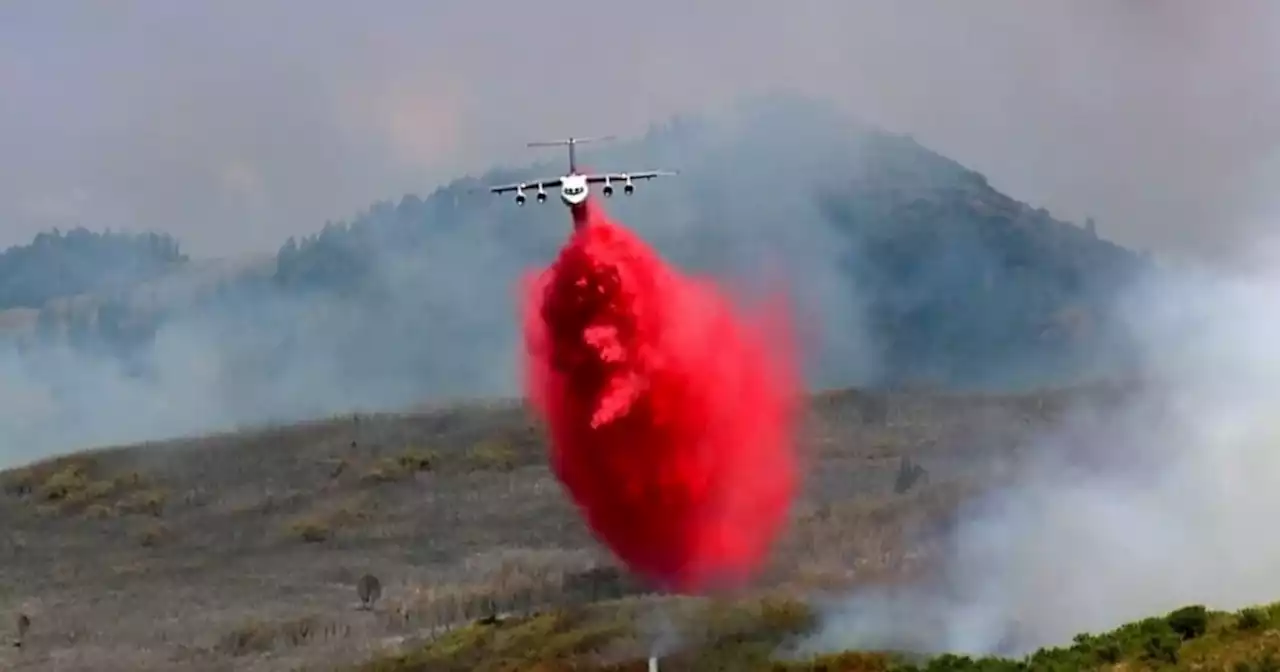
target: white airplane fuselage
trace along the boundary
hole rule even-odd
[[[560,198],[565,205],[572,208],[585,202],[588,196],[589,190],[585,175],[571,174],[562,177],[561,182]]]

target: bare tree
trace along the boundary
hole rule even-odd
[[[896,494],[903,494],[918,484],[923,484],[928,482],[928,473],[923,467],[915,463],[904,455],[901,459],[894,486],[894,490]]]
[[[16,619],[17,637],[14,642],[15,647],[22,647],[26,635],[30,627],[31,623],[29,616],[25,613],[19,612]]]
[[[372,610],[374,605],[381,595],[381,585],[379,580],[371,574],[364,574],[359,580],[357,584],[357,590],[360,601],[362,610]]]

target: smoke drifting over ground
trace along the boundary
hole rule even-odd
[[[944,577],[926,584],[863,591],[833,607],[821,634],[807,644],[816,648],[881,647],[983,653],[1020,653],[1048,644],[1066,644],[1077,632],[1106,630],[1126,622],[1194,603],[1232,609],[1280,597],[1280,542],[1271,531],[1280,508],[1280,427],[1275,411],[1280,401],[1280,319],[1273,308],[1280,289],[1280,265],[1264,272],[1231,274],[1183,267],[1133,289],[1120,313],[1141,338],[1146,390],[1118,408],[1080,410],[1060,430],[1042,438],[1040,455],[1011,477],[1010,485],[959,516],[960,522],[942,550]]]
[[[568,212],[556,202],[517,208],[508,198],[470,191],[487,180],[458,182],[427,199],[375,206],[364,219],[376,223],[309,270],[337,283],[338,291],[281,288],[266,280],[235,285],[227,298],[201,303],[174,297],[153,341],[124,357],[103,351],[93,340],[78,347],[38,339],[24,350],[0,344],[0,397],[11,402],[0,416],[0,466],[92,446],[154,439],[364,409],[386,410],[461,397],[519,396],[517,283],[523,272],[549,262],[569,232]],[[785,99],[777,103],[749,101],[739,111],[672,127],[639,141],[587,147],[582,159],[602,169],[665,167],[680,169],[680,177],[642,184],[634,197],[610,199],[610,211],[637,224],[638,232],[678,266],[717,275],[744,296],[758,296],[781,278],[806,322],[801,339],[817,384],[855,383],[873,370],[861,327],[857,288],[843,271],[851,246],[817,208],[816,189],[855,174],[862,162],[857,128],[822,104]],[[547,161],[533,170],[540,175],[563,169],[562,156],[534,156]],[[175,294],[190,277],[157,280],[157,292]],[[362,276],[353,280],[324,266],[350,262]],[[153,292],[141,289],[131,299],[146,305]]]
[[[0,466],[88,447],[142,441],[362,410],[397,410],[416,404],[458,397],[518,394],[514,283],[524,263],[517,251],[462,233],[436,246],[426,258],[412,261],[387,251],[370,261],[385,264],[374,277],[381,287],[376,301],[359,296],[283,292],[252,286],[223,305],[177,305],[178,314],[162,319],[153,340],[125,356],[90,347],[42,343],[23,349],[0,347],[0,397],[13,402],[0,417]]]

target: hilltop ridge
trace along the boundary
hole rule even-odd
[[[800,97],[750,100],[720,116],[674,118],[633,140],[584,148],[583,162],[606,170],[622,165],[676,167],[681,175],[608,200],[607,208],[680,267],[721,278],[738,296],[757,296],[784,281],[800,326],[806,376],[811,387],[930,385],[956,388],[1015,389],[1068,383],[1123,369],[1126,339],[1109,321],[1110,302],[1146,267],[1140,256],[993,189],[983,176],[902,136],[862,126],[832,108]],[[16,373],[7,384],[23,397],[49,399],[49,411],[0,428],[38,451],[162,437],[268,421],[284,421],[360,408],[396,408],[434,399],[515,394],[518,345],[515,291],[525,273],[550,261],[567,233],[563,208],[553,204],[520,208],[477,187],[563,168],[549,161],[458,179],[425,195],[378,203],[348,222],[330,222],[313,235],[285,241],[272,260],[175,263],[131,286],[50,299],[40,306],[0,316],[0,324],[26,325],[16,346],[0,347],[0,366]],[[100,406],[105,398],[148,409],[146,422],[121,420],[134,414]]]

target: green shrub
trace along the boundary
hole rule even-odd
[[[1193,605],[1180,608],[1170,613],[1166,618],[1171,629],[1184,641],[1194,639],[1205,634],[1208,628],[1208,613],[1205,607],[1201,605]]]
[[[1255,608],[1242,609],[1237,616],[1235,623],[1237,629],[1243,631],[1253,631],[1260,630],[1268,624],[1269,620],[1267,612],[1260,608]]]
[[[1152,633],[1143,643],[1142,659],[1150,662],[1174,664],[1178,663],[1178,656],[1180,645],[1178,635],[1172,632]]]

